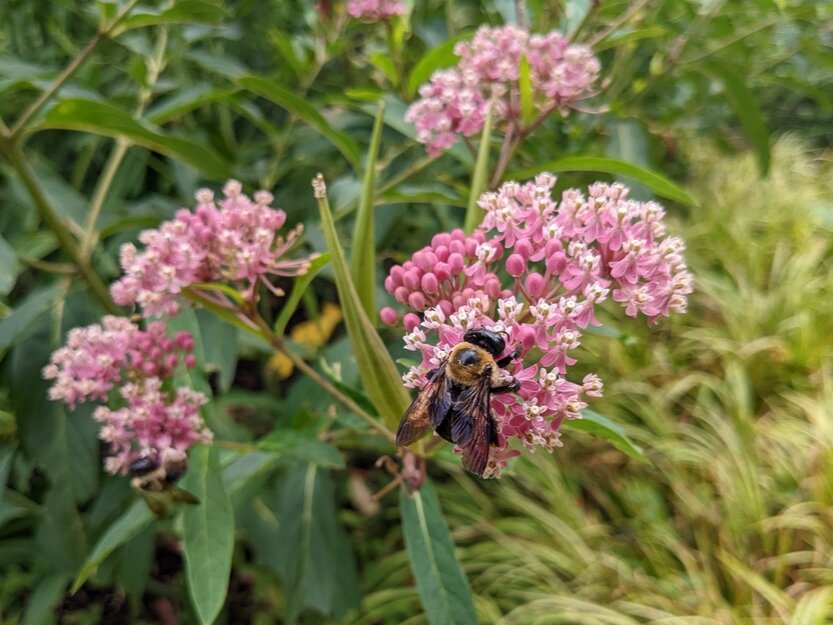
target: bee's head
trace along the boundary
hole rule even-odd
[[[463,340],[484,349],[494,356],[497,356],[505,350],[505,341],[501,335],[491,330],[481,328],[468,330],[464,335]]]
[[[142,456],[133,461],[129,465],[129,471],[132,476],[139,477],[147,474],[159,468],[159,463],[156,459],[146,456]]]

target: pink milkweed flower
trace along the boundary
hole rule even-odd
[[[165,221],[156,229],[144,230],[138,238],[145,247],[140,253],[131,242],[122,246],[120,260],[124,276],[110,287],[114,302],[121,305],[137,305],[145,316],[175,316],[181,305],[181,293],[191,285],[204,282],[231,282],[247,301],[255,298],[257,285],[262,284],[280,295],[269,281],[268,276],[296,276],[307,272],[311,258],[289,259],[285,257],[303,232],[301,224],[284,236],[277,233],[287,220],[285,212],[270,207],[274,197],[268,191],[258,191],[252,200],[242,192],[241,183],[231,180],[224,187],[224,199],[215,202],[213,191],[202,189],[196,193],[197,205],[193,211],[183,209],[177,212],[173,220]]]
[[[419,90],[420,98],[411,105],[404,120],[416,126],[417,140],[426,145],[428,154],[436,155],[452,146],[460,135],[467,137],[481,133],[491,101],[495,119],[507,121],[520,121],[520,81],[522,59],[528,62],[533,105],[539,116],[543,117],[555,110],[565,112],[580,100],[590,97],[601,66],[588,47],[570,43],[566,37],[555,31],[545,34],[532,35],[526,30],[517,26],[508,25],[499,27],[482,26],[469,42],[460,42],[454,47],[460,61],[455,67],[437,71]]]
[[[178,388],[172,393],[162,387],[170,381],[181,366],[189,368],[195,365],[193,336],[187,332],[179,332],[173,338],[168,337],[166,324],[161,321],[151,322],[145,331],[125,317],[105,316],[101,323],[73,329],[68,334],[65,345],[54,352],[43,372],[44,378],[54,381],[49,392],[50,399],[63,402],[73,409],[80,402],[93,401],[108,402],[115,390],[124,405],[116,411],[101,405],[96,410],[93,417],[103,424],[98,437],[108,444],[110,453],[105,466],[112,473],[126,473],[131,462],[137,458],[148,454],[158,457],[169,448],[184,452],[195,442],[210,442],[212,435],[204,424],[197,408],[208,400],[202,393],[186,388]]]
[[[510,371],[521,384],[516,394],[492,396],[492,408],[499,430],[499,445],[493,449],[488,474],[497,477],[510,454],[508,446],[512,438],[529,451],[541,446],[550,451],[562,444],[557,431],[564,419],[580,418],[588,397],[601,397],[603,385],[597,374],[589,373],[579,382],[570,378],[585,328],[599,325],[595,309],[609,299],[622,305],[627,316],[645,315],[650,325],[673,312],[684,312],[693,281],[682,256],[684,245],[680,239],[666,236],[662,207],[653,202],[641,203],[628,198],[629,190],[622,184],[595,183],[584,193],[576,189],[565,190],[558,201],[551,196],[556,176],[545,172],[526,184],[509,182],[479,199],[485,215],[478,229],[469,237],[458,231],[434,235],[431,245],[415,253],[410,261],[392,267],[384,285],[400,304],[413,308],[405,317],[422,314],[408,323],[407,348],[421,354],[422,360],[402,377],[409,388],[421,388],[427,382],[426,373],[441,364],[468,328],[484,327],[505,333],[507,350],[518,347],[522,356]],[[427,292],[422,291],[424,274],[435,271],[441,260],[452,268]],[[391,308],[381,317],[393,326],[400,316]],[[409,306],[417,299],[421,307]]]
[[[405,14],[407,11],[405,4],[400,0],[350,0],[347,4],[347,11],[352,17],[366,21],[373,22],[384,21],[390,19],[395,16]]]

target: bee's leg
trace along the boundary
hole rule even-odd
[[[515,392],[520,389],[520,384],[516,378],[512,378],[512,380],[508,384],[496,387],[492,387],[490,390],[491,393],[500,393]]]
[[[496,361],[497,367],[503,368],[507,366],[520,355],[520,347],[516,346],[514,350],[508,355]]]

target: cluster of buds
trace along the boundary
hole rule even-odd
[[[406,14],[407,10],[402,0],[350,0],[347,4],[347,12],[354,18],[370,22],[386,21],[398,15]]]
[[[494,395],[492,408],[500,430],[500,445],[492,451],[488,474],[497,475],[508,457],[517,453],[506,445],[513,436],[527,449],[559,447],[558,429],[564,419],[580,418],[586,397],[601,396],[602,382],[592,373],[575,383],[567,376],[585,328],[600,325],[594,310],[609,297],[622,305],[627,316],[645,315],[651,324],[672,312],[684,312],[693,283],[681,254],[685,246],[680,239],[666,236],[661,205],[628,199],[628,189],[620,184],[594,183],[586,195],[574,188],[564,192],[559,203],[551,196],[556,177],[545,172],[526,184],[507,182],[496,192],[482,195],[478,204],[487,212],[477,231],[468,238],[460,231],[435,236],[430,245],[415,253],[410,261],[392,268],[384,286],[412,311],[403,316],[406,348],[420,353],[422,361],[403,376],[407,387],[420,388],[427,382],[426,373],[440,364],[468,329],[482,327],[506,334],[508,349],[517,348],[530,363],[511,372],[521,385],[517,394]],[[380,312],[383,322],[397,324],[398,313],[388,307]]]
[[[126,317],[104,316],[102,323],[70,330],[64,346],[55,351],[43,372],[45,378],[54,381],[49,393],[50,399],[63,402],[73,409],[79,402],[94,401],[107,402],[114,391],[121,399],[124,406],[115,411],[106,406],[98,406],[93,417],[103,425],[99,436],[109,447],[106,469],[113,473],[126,473],[131,462],[140,457],[162,457],[170,448],[183,453],[195,442],[211,442],[211,432],[204,426],[198,408],[208,400],[203,394],[187,388],[178,388],[174,394],[165,390],[165,384],[172,379],[180,367],[194,367],[193,338],[189,332],[179,332],[172,338],[168,337],[166,324],[161,321],[151,322],[144,331]]]
[[[284,237],[276,234],[286,221],[285,212],[270,207],[274,197],[267,191],[256,192],[253,200],[242,193],[240,182],[231,180],[224,186],[224,198],[215,204],[213,192],[203,188],[196,193],[197,205],[193,212],[183,209],[177,212],[174,219],[162,223],[159,228],[143,231],[139,238],[146,248],[140,253],[131,242],[122,246],[119,260],[125,275],[110,288],[115,303],[122,305],[138,305],[146,316],[174,316],[180,308],[182,291],[193,284],[222,281],[232,283],[245,299],[252,300],[256,297],[258,284],[262,284],[277,294],[282,294],[269,281],[268,276],[297,276],[308,271],[310,258],[288,259],[283,257],[301,235],[301,224]]]
[[[579,101],[591,96],[594,83],[600,70],[600,63],[587,46],[571,45],[565,36],[556,31],[545,34],[531,34],[525,29],[515,26],[490,27],[482,26],[470,41],[458,43],[454,50],[460,60],[455,67],[435,72],[429,82],[419,88],[420,99],[409,107],[405,120],[416,126],[418,140],[425,145],[429,154],[435,155],[455,144],[459,135],[467,137],[481,132],[490,106],[494,118],[508,122],[521,120],[520,77],[524,58],[528,66],[532,102],[537,118],[526,122],[533,125],[557,109],[564,114]]]

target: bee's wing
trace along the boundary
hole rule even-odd
[[[444,360],[429,378],[428,382],[420,391],[401,419],[396,434],[396,445],[401,446],[407,446],[423,437],[429,430],[436,429],[448,413],[452,403],[450,388],[446,374],[446,364]]]
[[[452,426],[451,433],[452,439],[462,450],[463,466],[472,473],[482,477],[488,463],[490,446],[496,436],[495,426],[490,407],[491,387],[491,370],[487,368],[487,373],[482,376],[476,386],[468,388],[460,394],[452,409]]]
[[[197,505],[201,502],[197,497],[190,492],[176,486],[169,486],[168,491],[172,500],[179,503],[184,503],[193,505]]]
[[[164,491],[149,491],[138,489],[148,507],[156,516],[161,518],[168,517],[170,513],[171,504],[170,500],[166,495]]]

